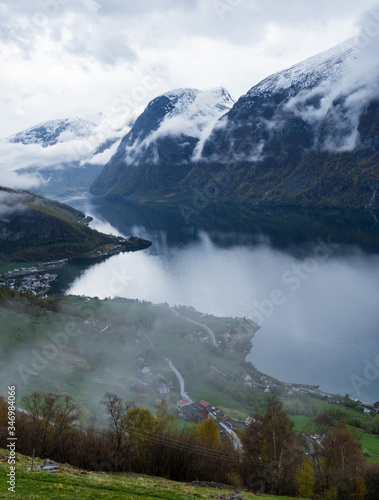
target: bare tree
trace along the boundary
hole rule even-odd
[[[73,424],[79,419],[81,411],[78,405],[74,403],[71,396],[67,395],[61,395],[50,393],[46,394],[39,392],[35,392],[28,396],[22,397],[22,405],[28,413],[27,419],[31,426],[38,440],[41,455],[45,457],[50,454],[55,456],[59,450],[60,455],[64,456],[64,443],[68,438],[73,429]]]
[[[106,413],[108,414],[108,418],[112,443],[113,441],[113,461],[115,470],[118,470],[122,465],[123,460],[122,456],[125,451],[127,440],[125,430],[125,423],[124,418],[129,410],[131,410],[134,406],[134,402],[126,402],[121,398],[114,394],[107,392],[104,397],[101,403],[105,408]]]

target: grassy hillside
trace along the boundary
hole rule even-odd
[[[280,395],[288,412],[294,417],[299,431],[304,430],[312,418],[326,411],[333,412],[336,418],[346,418],[349,423],[369,432],[373,416],[362,412],[358,407],[346,408],[342,397],[337,405],[328,397],[306,392],[292,393],[289,386],[269,377],[263,377],[252,364],[244,361],[255,328],[242,320],[202,315],[190,308],[179,308],[179,316],[169,307],[125,299],[103,301],[71,296],[66,298],[41,300],[13,293],[13,297],[4,297],[0,304],[0,318],[2,325],[2,334],[0,338],[0,376],[6,385],[16,385],[18,399],[35,391],[69,393],[83,406],[86,422],[102,420],[103,410],[99,402],[107,391],[147,408],[153,408],[162,398],[166,399],[171,410],[175,411],[177,401],[181,398],[178,378],[168,365],[168,358],[183,376],[186,390],[195,401],[204,400],[218,407],[236,421],[243,422],[246,417],[261,412],[264,406],[266,385],[271,385],[271,391]],[[166,379],[171,388],[168,394],[158,395],[156,378],[159,374]],[[207,325],[214,333],[218,347],[213,346],[202,325]],[[142,375],[141,368],[147,364],[152,375]],[[248,384],[241,376],[250,377]],[[188,319],[195,321],[200,325],[192,324]]]
[[[178,500],[205,499],[214,498],[218,495],[225,495],[227,499],[234,492],[212,488],[171,481],[165,479],[143,475],[129,474],[109,474],[87,473],[70,467],[66,465],[62,466],[62,471],[56,474],[26,470],[32,464],[29,457],[19,456],[16,471],[16,493],[8,493],[5,480],[0,481],[0,498],[11,498],[22,499],[70,499],[74,498],[83,499],[116,499],[125,498],[133,500],[144,500],[163,499]],[[258,497],[251,493],[242,492],[244,500],[251,500],[256,498],[289,500],[289,497],[279,497],[267,495],[262,495]],[[0,462],[1,477],[5,477],[9,470],[9,465]],[[0,449],[0,455],[5,457],[8,452]],[[34,462],[43,465],[41,459]]]
[[[169,359],[185,380],[185,389],[195,401],[205,399],[219,409],[214,413],[220,416],[220,409],[231,418],[230,422],[237,433],[244,428],[243,422],[247,415],[253,416],[264,411],[266,404],[265,383],[270,387],[270,393],[280,395],[299,432],[316,433],[319,425],[312,417],[328,412],[328,422],[338,422],[343,418],[362,431],[372,428],[373,414],[364,414],[359,406],[348,398],[309,393],[306,388],[295,394],[284,384],[262,375],[250,364],[244,362],[246,348],[255,326],[250,323],[250,331],[243,320],[202,315],[191,308],[178,308],[174,310],[165,305],[159,305],[124,299],[103,301],[81,297],[39,299],[0,287],[0,317],[3,333],[0,339],[0,376],[5,386],[16,385],[16,405],[22,407],[21,397],[30,395],[34,391],[50,392],[61,395],[70,394],[82,409],[81,426],[88,428],[91,423],[105,425],[106,415],[100,401],[108,391],[138,406],[151,409],[163,398],[167,400],[169,410],[177,416],[176,403],[182,397],[177,376],[170,370]],[[31,459],[17,463],[18,498],[118,498],[123,495],[129,498],[208,498],[224,492],[204,490],[145,476],[85,473],[64,465],[61,473],[53,475],[25,470]],[[362,433],[362,449],[366,448],[372,454],[366,459],[369,464],[377,460],[378,435]],[[171,388],[170,394],[158,395],[156,377],[166,379]],[[71,461],[84,467],[93,468],[93,463],[111,463],[91,458],[84,466],[82,461]],[[213,331],[217,347],[206,338],[205,324]],[[138,470],[158,474],[156,470],[139,468],[103,469],[105,470]],[[198,471],[192,478],[209,480],[207,471],[201,478]],[[89,434],[90,444],[95,450],[94,436]],[[226,340],[232,331],[235,340],[231,343]],[[183,421],[178,421],[180,429],[189,426]],[[143,375],[142,368],[149,367],[149,375]],[[186,480],[168,473],[166,477]],[[0,454],[4,468],[7,460]],[[32,453],[27,444],[24,453]],[[75,451],[80,440],[75,438]],[[19,421],[20,429],[25,429],[24,424]],[[229,482],[227,476],[221,481]],[[59,460],[71,459],[54,457]]]
[[[56,217],[66,221],[75,222],[81,220],[85,217],[82,212],[62,203],[52,200],[43,197],[25,190],[15,190],[0,186],[0,198],[1,206],[5,206],[9,208],[9,214],[12,208],[13,209],[18,211],[31,210],[35,212],[42,213]]]
[[[58,392],[68,392],[83,404],[91,419],[99,410],[99,402],[107,390],[146,407],[153,407],[159,400],[157,384],[137,373],[143,364],[148,364],[153,375],[161,374],[172,386],[171,392],[165,396],[173,408],[180,397],[179,382],[167,363],[166,357],[179,369],[186,382],[186,390],[191,391],[195,400],[208,398],[215,404],[239,408],[246,416],[249,412],[248,404],[251,400],[251,388],[246,388],[238,374],[247,369],[256,379],[259,375],[252,365],[244,363],[244,344],[250,345],[248,338],[241,340],[235,351],[214,348],[210,343],[187,339],[183,335],[203,330],[180,316],[176,316],[170,308],[126,299],[108,301],[90,300],[79,297],[31,302],[24,297],[16,297],[0,302],[0,316],[3,326],[1,339],[0,376],[17,384],[19,398],[35,390]],[[240,323],[236,320],[208,316],[201,318],[200,314],[188,311],[197,320],[209,325],[221,341],[221,336],[227,328],[226,322],[241,330]],[[259,392],[257,401],[264,400],[263,395]],[[144,357],[144,363],[137,361],[140,356]],[[228,375],[228,380],[216,370]]]

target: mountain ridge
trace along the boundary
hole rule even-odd
[[[127,192],[130,197],[136,199],[147,189],[152,189],[157,192],[164,192],[168,185],[174,187],[188,172],[192,164],[192,157],[196,152],[196,148],[201,145],[217,120],[231,108],[233,101],[226,89],[222,87],[203,91],[195,89],[177,89],[161,95],[152,100],[138,118],[130,131],[122,140],[115,154],[91,187],[91,192],[101,195],[108,194],[102,189],[104,182],[113,182],[115,186],[127,184]],[[143,175],[138,175],[136,164]]]
[[[96,125],[97,124],[80,117],[71,117],[69,118],[50,120],[40,123],[25,130],[15,134],[5,139],[5,141],[15,144],[17,143],[21,143],[25,145],[34,144],[40,144],[45,148],[56,144],[59,142],[65,142],[70,134],[75,137],[89,137]]]
[[[202,141],[200,154],[194,155],[194,136],[189,136],[184,162],[177,149],[179,143],[168,128],[162,136],[166,142],[166,155],[154,156],[152,147],[141,163],[136,144],[126,139],[135,136],[134,126],[91,187],[92,193],[112,199],[125,199],[176,204],[191,201],[199,194],[215,202],[239,202],[247,204],[370,207],[377,207],[376,190],[379,185],[379,175],[377,167],[379,143],[379,90],[371,83],[379,79],[379,71],[366,74],[367,64],[351,40],[268,77],[253,87],[214,122]],[[140,125],[144,112],[135,123]],[[212,186],[217,195],[209,195]],[[160,96],[148,104],[147,110]]]

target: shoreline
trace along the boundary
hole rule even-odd
[[[8,286],[12,289],[26,293],[29,292],[37,296],[42,297],[48,296],[52,284],[57,278],[58,274],[51,274],[47,275],[46,273],[54,270],[61,269],[70,262],[81,261],[86,259],[100,262],[120,253],[143,250],[149,248],[153,243],[147,240],[133,236],[127,239],[122,237],[118,242],[105,244],[87,253],[45,261],[41,261],[32,263],[28,263],[28,267],[23,267],[21,263],[13,263],[19,267],[12,270],[6,271],[0,274],[0,286]],[[0,269],[9,266],[13,266],[11,262],[7,263],[0,263]],[[41,276],[43,272],[46,276]]]

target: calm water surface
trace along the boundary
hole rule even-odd
[[[91,227],[107,233],[142,236],[154,242],[149,250],[117,255],[98,264],[83,262],[67,265],[56,286],[70,293],[104,298],[118,296],[143,299],[156,303],[183,304],[192,306],[200,311],[222,316],[239,316],[251,318],[262,326],[253,340],[253,347],[248,358],[260,370],[288,382],[318,384],[325,391],[346,394],[371,402],[379,400],[379,373],[374,362],[379,363],[379,311],[379,229],[373,213],[366,211],[318,211],[271,209],[243,210],[237,207],[207,209],[198,214],[198,218],[187,223],[176,209],[155,209],[116,203],[109,203],[84,198],[64,200],[94,218]]]

